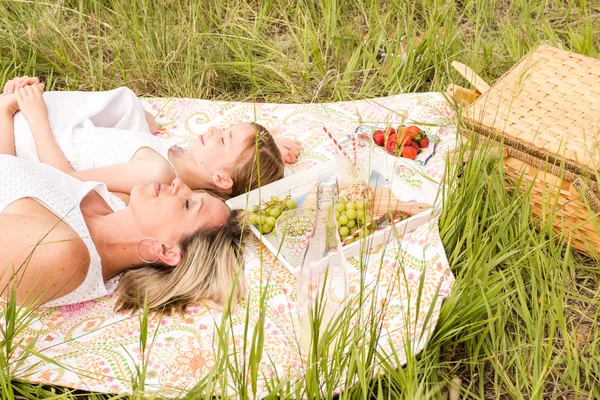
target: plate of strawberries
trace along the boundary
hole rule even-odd
[[[400,125],[396,128],[389,126],[383,128],[371,126],[360,126],[357,130],[358,133],[369,134],[374,143],[387,153],[393,156],[406,158],[414,161],[421,165],[425,165],[435,153],[436,141],[436,137],[430,134],[425,130],[415,125]]]

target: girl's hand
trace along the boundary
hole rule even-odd
[[[282,156],[283,161],[288,164],[295,163],[298,155],[301,149],[301,144],[298,140],[292,139],[275,139],[276,144],[279,149]]]
[[[3,90],[3,94],[7,94],[14,93],[18,89],[29,85],[32,86],[38,85],[42,85],[43,90],[43,84],[41,84],[38,77],[22,76],[24,77],[18,77],[8,81],[5,85]]]
[[[43,97],[43,91],[39,84],[32,86],[27,86],[16,89],[15,93],[20,111],[23,113],[30,126],[38,122],[48,122],[48,110]]]

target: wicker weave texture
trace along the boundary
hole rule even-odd
[[[489,130],[501,133],[507,140],[513,139],[513,147],[523,143],[523,152],[530,148],[569,161],[591,171],[597,171],[600,166],[599,148],[600,136],[600,60],[542,45],[519,61],[515,66],[499,79],[493,87],[479,98],[467,111],[467,119]]]
[[[581,252],[593,256],[597,256],[598,249],[600,249],[600,238],[598,234],[600,227],[600,222],[594,212],[590,213],[589,202],[584,200],[572,183],[553,174],[544,169],[539,168],[513,157],[507,157],[505,161],[505,171],[507,175],[513,182],[522,180],[521,190],[530,190],[532,213],[541,224],[546,224],[550,218],[556,235],[569,236],[572,247]]]

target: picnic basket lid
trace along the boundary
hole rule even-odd
[[[546,45],[541,45],[524,57],[506,73],[485,93],[481,96],[467,109],[465,121],[481,133],[494,136],[500,135],[506,144],[536,157],[554,162],[564,159],[566,168],[576,173],[591,175],[600,168],[600,60],[575,53],[562,50]]]

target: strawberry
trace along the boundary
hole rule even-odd
[[[390,140],[389,138],[388,140],[385,147],[388,153],[395,155],[397,144],[395,139]]]
[[[405,135],[402,140],[401,143],[403,146],[407,146],[411,145],[411,138],[407,135]]]
[[[419,145],[418,143],[413,141],[412,143],[411,141],[411,147],[413,147],[416,151],[417,149],[417,153],[418,153],[420,148],[419,149]]]
[[[419,144],[420,149],[421,148],[425,148],[429,146],[429,140],[425,135],[421,140]]]
[[[396,142],[397,140],[397,136],[394,132],[394,134],[390,134],[387,138],[387,142],[392,141]]]
[[[373,133],[373,140],[377,145],[382,146],[384,145],[385,139],[385,135],[383,131],[381,130],[375,130]]]
[[[406,130],[406,134],[408,135],[413,139],[420,133],[420,129],[416,126],[412,125],[414,126],[409,126]]]
[[[413,160],[416,159],[417,155],[417,150],[416,150],[411,146],[407,146],[406,148],[405,146],[402,152],[402,157],[408,158]]]
[[[386,130],[386,132],[389,136],[390,135],[396,134],[396,130],[392,127],[388,127]]]

